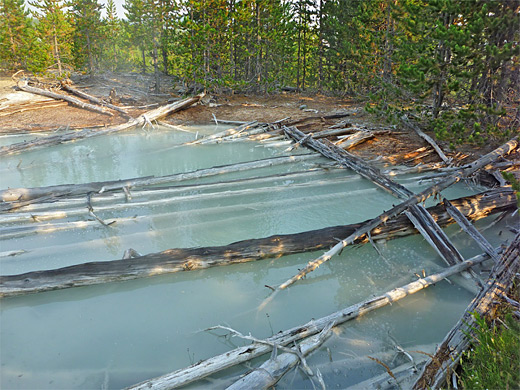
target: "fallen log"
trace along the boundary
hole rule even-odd
[[[515,149],[518,145],[517,136],[503,145],[470,164],[466,168],[455,173],[449,178],[437,183],[418,194],[411,196],[406,200],[388,211],[362,225],[359,229],[346,238],[340,241],[328,251],[316,259],[308,263],[300,272],[277,287],[270,297],[263,302],[261,307],[263,307],[274,298],[275,294],[288,287],[314,270],[340,252],[347,246],[353,243],[359,238],[363,236],[391,218],[405,211],[410,207],[423,202],[431,196],[438,193],[449,186],[474,173],[499,157],[508,153]],[[322,154],[334,160],[338,159],[338,154],[322,144],[315,148]],[[392,185],[390,180],[382,176],[375,175],[378,184],[383,188],[388,189],[387,185]],[[371,172],[372,168],[368,166],[362,166],[356,169],[358,173],[368,177],[372,176]],[[297,139],[303,138],[303,134],[296,129],[287,133],[293,136]],[[343,159],[339,160],[346,165],[351,166],[353,162]],[[313,148],[317,143],[308,143]]]
[[[496,308],[496,301],[500,301],[501,295],[506,294],[512,286],[515,276],[520,270],[520,233],[515,238],[502,256],[500,261],[494,265],[485,287],[469,305],[461,319],[449,333],[438,348],[436,352],[424,369],[420,377],[414,384],[414,389],[436,389],[443,385],[448,375],[453,372],[460,359],[461,355],[468,347],[477,325],[474,317],[475,313],[484,318],[489,319],[494,317]]]
[[[137,118],[133,118],[122,124],[97,129],[89,128],[74,132],[40,138],[35,140],[18,143],[11,145],[0,147],[0,156],[7,155],[41,147],[60,144],[92,137],[114,133],[127,130],[132,128],[141,127],[152,121],[160,118],[169,114],[186,108],[198,102],[204,95],[199,95],[166,105],[149,111],[141,115]]]
[[[348,236],[367,224],[366,222],[356,224],[332,227],[295,234],[277,235],[265,238],[246,240],[219,247],[172,249],[123,261],[110,261],[86,263],[52,270],[38,271],[17,275],[0,276],[0,297],[32,293],[148,277],[157,275],[219,266],[271,258],[278,258],[285,255],[319,250],[338,243],[335,237]],[[453,200],[452,204],[459,209],[467,218],[478,219],[493,213],[513,209],[516,201],[512,189],[496,189],[478,195]],[[371,230],[371,238],[378,239],[397,237],[417,232],[404,215],[393,219],[385,218],[386,223]],[[442,226],[454,222],[440,204],[428,209]],[[366,242],[367,238],[363,234],[354,241],[358,243]]]
[[[444,153],[442,150],[434,140],[423,132],[416,126],[415,126],[411,123],[406,115],[404,115],[401,119],[404,125],[409,128],[413,130],[422,138],[433,147],[436,152],[443,161],[444,163],[449,164],[451,163],[452,159],[448,158]]]
[[[45,105],[36,105],[20,108],[17,109],[13,111],[5,112],[0,113],[0,117],[13,115],[14,114],[23,112],[36,110],[40,109],[44,109],[53,108],[64,106],[69,104],[66,102],[57,102],[53,103],[45,103]]]
[[[23,91],[40,95],[53,98],[54,99],[66,101],[72,104],[81,108],[106,115],[113,116],[113,113],[109,111],[105,108],[86,103],[80,100],[73,97],[53,92],[39,88],[31,86],[29,86],[27,80],[20,80],[17,84],[18,88]]]
[[[271,388],[293,367],[298,363],[302,363],[305,370],[308,375],[315,375],[307,365],[304,358],[317,349],[324,343],[330,334],[330,330],[335,323],[329,323],[319,334],[306,339],[296,346],[290,349],[273,344],[278,348],[287,352],[280,355],[273,356],[258,368],[253,371],[226,388],[226,390],[239,390],[243,389],[248,390],[258,389],[258,390]]]
[[[278,180],[285,179],[293,179],[306,178],[318,175],[323,175],[326,171],[342,169],[334,166],[320,166],[303,171],[298,171],[262,176],[247,177],[243,178],[199,184],[183,184],[157,188],[132,189],[131,195],[131,199],[134,200],[145,197],[151,200],[159,197],[163,199],[171,197],[188,189],[204,190],[209,189],[231,188],[245,184],[250,184],[271,183]],[[85,204],[85,198],[79,194],[80,197],[75,196],[71,197],[56,198],[51,202],[33,204],[29,207],[19,207],[20,210],[15,211],[0,216],[0,223],[16,221],[21,221],[26,213],[47,211],[56,212],[56,210],[69,210],[75,207],[83,207]],[[130,191],[129,187],[123,187],[123,192],[108,192],[100,194],[98,193],[91,198],[96,204],[109,205],[114,205],[114,202],[124,201],[127,206],[132,205],[126,191]],[[343,177],[352,180],[357,180],[361,178],[357,175]],[[23,217],[18,219],[13,217]]]
[[[368,131],[359,131],[348,138],[344,138],[334,144],[346,150],[350,149],[366,141],[375,137],[375,133]]]
[[[107,107],[120,113],[124,116],[128,118],[130,117],[126,111],[120,107],[114,105],[94,96],[88,94],[82,91],[76,89],[64,83],[61,88],[82,98],[86,99],[96,104]]]
[[[472,237],[475,242],[480,246],[483,251],[489,255],[495,262],[499,262],[499,257],[495,250],[485,238],[467,219],[463,214],[446,199],[443,199],[443,203],[445,206],[447,211],[450,215],[468,235]]]
[[[314,335],[320,332],[332,322],[337,326],[350,320],[358,318],[372,311],[393,303],[441,281],[446,278],[456,274],[488,259],[488,255],[479,255],[462,263],[448,268],[438,273],[415,281],[398,288],[396,288],[376,297],[371,298],[324,317],[309,322],[303,325],[281,332],[269,337],[266,341],[280,345],[285,345]],[[150,380],[145,381],[127,388],[133,390],[143,390],[152,389],[157,390],[177,388],[201,379],[215,373],[265,354],[271,351],[271,347],[264,344],[255,343],[229,351],[223,354],[210,358],[187,367]]]
[[[244,131],[252,127],[256,127],[259,123],[256,121],[251,121],[239,126],[240,127],[225,130],[208,136],[203,138],[185,143],[188,145],[202,144],[211,143],[217,143],[221,139],[228,136],[240,134]]]
[[[320,156],[316,154],[301,154],[303,155],[277,157],[264,159],[253,161],[201,169],[194,171],[156,177],[144,177],[126,180],[122,180],[102,182],[95,182],[75,185],[71,184],[43,187],[8,189],[0,191],[0,211],[4,211],[30,204],[28,202],[48,197],[55,198],[71,195],[81,195],[90,192],[97,192],[101,193],[114,190],[120,190],[124,188],[139,187],[158,185],[206,177],[228,173],[274,166],[284,164],[315,159]]]

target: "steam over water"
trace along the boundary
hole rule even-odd
[[[219,323],[261,338],[328,314],[416,279],[414,272],[431,274],[446,266],[421,236],[413,236],[377,244],[384,258],[369,245],[351,247],[281,294],[261,312],[255,309],[270,292],[264,285],[277,286],[322,253],[311,253],[124,282],[69,289],[1,300],[0,336],[1,388],[117,389],[170,372],[246,343],[240,340],[202,331]],[[143,254],[173,248],[224,245],[235,241],[359,222],[377,215],[399,201],[368,181],[345,169],[323,169],[330,161],[320,158],[174,184],[179,187],[166,193],[138,193],[129,201],[103,202],[94,196],[92,203],[98,217],[117,223],[107,228],[88,215],[86,200],[63,206],[64,217],[38,222],[4,222],[0,227],[0,252],[24,251],[21,255],[0,257],[0,272],[4,275],[61,267],[85,262],[120,259],[129,247]],[[180,146],[198,131],[200,135],[218,131],[213,127],[191,128],[192,133],[161,129],[145,132],[141,130],[108,137],[100,137],[3,158],[0,163],[0,187],[31,187],[164,175],[284,155],[283,148],[267,148],[249,141],[202,146]],[[474,295],[458,284],[459,277],[452,277],[452,284],[444,282],[344,325],[307,361],[312,369],[319,368],[329,388],[345,388],[386,372],[384,368],[367,357],[372,356],[394,368],[407,362],[406,356],[396,354],[395,343],[407,350],[420,350],[430,354],[458,319]],[[465,258],[480,253],[475,244],[454,225],[446,231]],[[207,388],[222,388],[248,369],[242,366],[191,386]],[[277,388],[313,388],[308,378],[296,370],[282,379]],[[483,232],[494,246],[510,235],[501,224]],[[479,191],[461,184],[442,193],[453,199]],[[414,177],[408,176],[397,179],[411,190],[417,192],[432,183],[419,183]],[[190,186],[271,175],[267,179],[233,182],[223,185]],[[17,139],[11,137],[0,140],[4,144],[29,138]],[[479,228],[489,225],[490,218],[476,223]],[[415,353],[418,361],[425,356]],[[51,212],[43,209],[30,212]]]

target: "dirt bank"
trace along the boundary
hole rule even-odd
[[[297,126],[304,132],[316,132],[341,123],[346,127],[351,126],[363,127],[371,130],[385,128],[386,125],[377,122],[364,112],[362,104],[350,100],[320,95],[312,96],[283,92],[267,96],[230,95],[222,96],[206,96],[202,102],[182,111],[170,115],[165,121],[177,125],[191,125],[213,123],[215,119],[222,120],[272,122],[289,117],[294,121],[301,121]],[[123,123],[128,120],[120,115],[109,116],[74,107],[67,103],[19,91],[13,78],[4,77],[0,79],[0,134],[38,132],[47,132],[59,129],[79,129],[89,127],[102,127]],[[182,98],[177,93],[186,91],[170,77],[162,77],[159,91],[155,91],[153,77],[132,73],[126,74],[109,74],[92,77],[73,75],[72,80],[75,88],[108,101],[112,98],[113,103],[122,107],[128,107],[129,114],[135,117],[152,108]],[[352,152],[366,158],[382,157],[389,162],[411,164],[439,161],[438,157],[426,143],[413,132],[393,127],[391,133],[377,136],[353,149]],[[469,160],[496,146],[488,143],[484,148],[465,147],[460,149],[459,153],[446,153],[455,160]],[[337,119],[324,119],[325,116],[346,112],[350,113],[348,117]],[[57,81],[43,80],[43,85],[58,85]],[[56,91],[60,93],[66,93],[61,90]]]

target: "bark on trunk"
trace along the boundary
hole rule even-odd
[[[193,270],[258,260],[268,258],[278,258],[285,255],[323,249],[337,243],[336,237],[348,236],[367,223],[333,227],[295,234],[270,236],[266,238],[247,240],[233,243],[226,246],[216,247],[173,249],[123,261],[111,261],[87,263],[51,270],[31,272],[23,274],[0,277],[0,297],[39,292],[147,277],[162,274]],[[515,197],[510,189],[500,189],[469,197],[451,201],[467,218],[478,219],[493,213],[515,208]],[[393,219],[388,219],[385,224],[371,230],[371,238],[376,239],[396,237],[416,233],[415,229],[404,215]],[[454,222],[442,206],[438,205],[428,209],[442,226]],[[354,241],[359,243],[366,242],[366,235]]]

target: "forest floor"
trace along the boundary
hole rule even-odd
[[[199,103],[189,108],[171,115],[163,120],[174,125],[193,125],[214,123],[214,120],[255,121],[268,123],[290,117],[292,122],[299,121],[298,128],[305,132],[315,132],[326,129],[342,120],[346,126],[360,126],[371,130],[388,129],[388,125],[380,123],[365,112],[362,103],[343,98],[320,95],[310,96],[288,92],[267,95],[240,94],[213,96],[207,96]],[[43,132],[67,129],[73,130],[89,127],[103,127],[123,123],[128,120],[120,115],[108,116],[72,106],[66,103],[20,91],[16,88],[16,82],[10,77],[0,77],[0,134]],[[114,104],[132,108],[128,109],[129,114],[135,117],[155,107],[181,98],[181,94],[189,94],[189,91],[170,77],[162,77],[158,93],[154,88],[153,76],[134,73],[124,74],[107,74],[89,77],[78,74],[71,76],[74,87],[90,94],[109,101],[111,92],[116,94]],[[392,126],[390,134],[380,135],[356,147],[351,151],[363,158],[373,158],[381,155],[390,163],[412,164],[441,161],[425,141],[412,132]],[[496,147],[499,143],[489,143],[480,149],[472,146],[462,146],[457,153],[450,153],[446,144],[441,145],[448,156],[459,162],[471,160]],[[347,119],[323,119],[327,116],[346,112],[350,113]],[[427,147],[430,152],[424,153]]]

